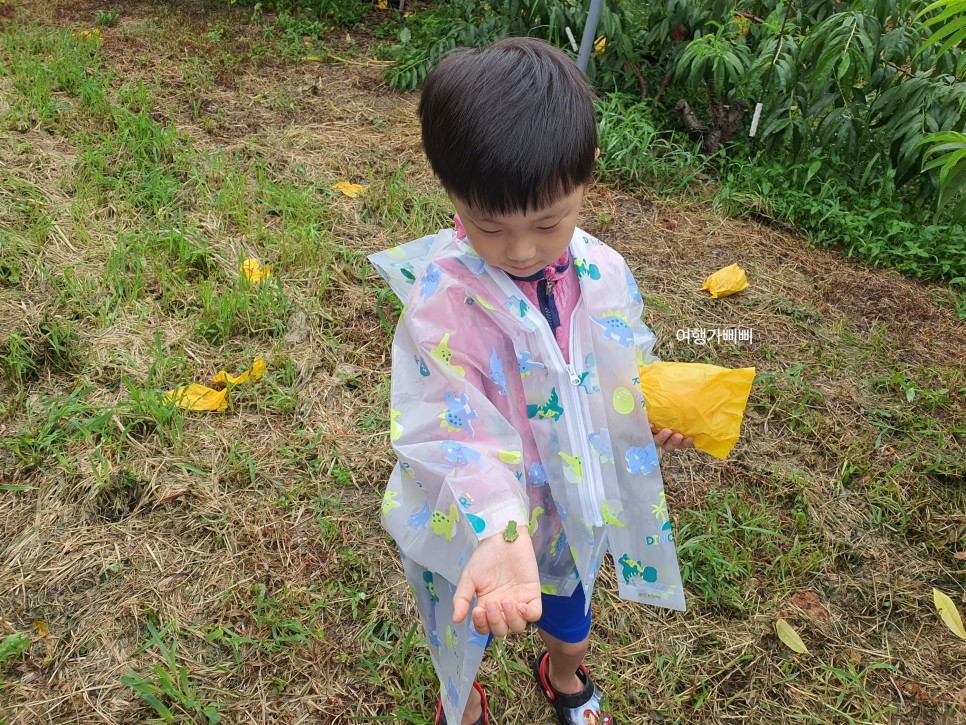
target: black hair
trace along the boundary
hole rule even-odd
[[[594,91],[583,73],[565,53],[547,42],[531,38],[506,38],[483,50],[460,49],[446,55],[430,73],[423,85],[418,111],[421,124],[423,147],[433,170],[447,192],[484,213],[501,215],[545,208],[591,179],[597,145]]]

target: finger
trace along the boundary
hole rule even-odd
[[[502,607],[505,620],[510,631],[516,634],[524,633],[529,622],[521,614],[518,607],[510,602],[504,602]]]
[[[508,628],[501,607],[495,602],[491,601],[486,604],[486,617],[490,632],[496,637],[505,637],[508,633]]]
[[[542,616],[542,599],[538,597],[527,604],[521,604],[521,615],[529,622],[538,622]]]
[[[675,449],[683,447],[684,436],[679,433],[674,433],[670,436],[669,441],[670,445]]]
[[[689,435],[683,442],[681,447],[686,448],[694,448],[694,437]]]
[[[486,610],[482,607],[478,606],[473,609],[472,616],[473,625],[479,634],[490,634],[490,629],[487,621]]]
[[[659,431],[654,437],[654,443],[658,446],[663,447],[668,438],[672,433],[671,429],[666,428]]]
[[[461,623],[465,618],[469,610],[471,602],[476,593],[471,578],[464,573],[460,578],[453,599],[453,622],[457,624]]]

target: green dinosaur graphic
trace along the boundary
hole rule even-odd
[[[382,501],[381,510],[382,515],[385,516],[393,509],[399,507],[400,505],[395,499],[397,495],[396,491],[387,490],[385,493]]]
[[[532,537],[536,531],[538,526],[537,518],[544,513],[544,509],[540,506],[536,506],[531,513],[528,529],[531,536]]]
[[[434,510],[429,524],[433,532],[438,535],[445,537],[446,541],[451,541],[453,536],[457,519],[457,508],[455,504],[451,504],[450,508],[450,512],[448,516],[437,510]]]
[[[601,512],[604,524],[624,528],[624,524],[619,519],[616,514],[612,513],[606,501],[601,507]]]

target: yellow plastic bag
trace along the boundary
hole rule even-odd
[[[213,377],[212,382],[216,385],[225,385],[230,384],[235,385],[243,383],[249,380],[255,381],[259,380],[267,369],[267,364],[260,357],[255,357],[252,368],[243,372],[237,376],[232,376],[223,370]]]
[[[708,276],[701,289],[703,291],[708,291],[713,299],[728,296],[749,287],[745,271],[738,264],[734,263]]]
[[[660,429],[669,428],[686,436],[694,436],[696,448],[723,460],[727,457],[740,436],[740,428],[756,368],[730,369],[706,364],[656,361],[647,366],[639,366],[640,388],[644,396],[648,418],[652,425]]]
[[[251,284],[258,284],[270,277],[271,273],[271,267],[267,265],[262,267],[256,258],[248,258],[242,264],[241,271]]]
[[[223,411],[227,409],[227,388],[222,390],[215,390],[199,384],[191,384],[179,387],[179,388],[166,394],[166,401],[171,401],[175,406],[194,411]]]

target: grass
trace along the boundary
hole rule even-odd
[[[366,264],[366,254],[446,226],[451,210],[420,157],[413,99],[378,89],[380,70],[360,34],[351,48],[326,16],[307,22],[213,3],[193,10],[19,1],[15,18],[0,21],[0,612],[0,721],[73,722],[96,717],[112,722],[429,722],[436,698],[431,663],[393,547],[378,525],[379,501],[391,465],[386,414],[390,336],[400,310]],[[929,286],[858,265],[773,227],[722,217],[688,190],[703,182],[697,163],[669,169],[653,158],[663,139],[646,130],[646,116],[626,118],[604,108],[604,179],[679,180],[683,196],[646,196],[605,181],[590,192],[582,224],[622,250],[637,273],[663,357],[759,369],[740,445],[727,462],[685,452],[663,459],[690,610],[682,615],[619,601],[613,572],[605,568],[595,595],[591,667],[622,722],[931,722],[961,719],[966,653],[932,608],[932,586],[964,606],[966,478],[966,346],[949,287]],[[481,675],[499,722],[546,722],[549,716],[526,675],[537,644],[532,633],[496,646]],[[269,364],[265,378],[233,387],[225,413],[187,413],[166,401],[167,390],[249,368],[257,355]],[[711,301],[696,291],[706,274],[735,260],[747,268],[752,287],[736,297]],[[676,328],[754,328],[754,343],[694,346],[675,338]],[[792,654],[773,633],[779,616],[797,628],[811,654]],[[253,286],[239,272],[251,256],[272,267],[272,277]],[[366,196],[349,200],[330,189],[340,179],[367,185]],[[301,58],[322,48],[330,62],[307,64]],[[308,91],[302,75],[324,78]]]

